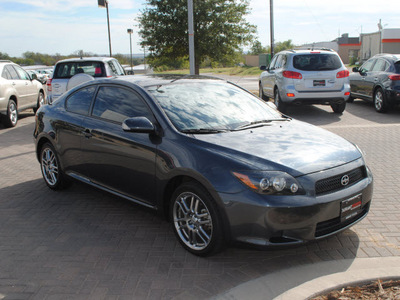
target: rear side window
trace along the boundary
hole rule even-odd
[[[70,78],[75,75],[80,73],[84,73],[90,75],[94,77],[106,77],[105,69],[103,63],[99,61],[83,61],[81,62],[71,62],[59,63],[56,67],[53,78]]]
[[[99,89],[93,109],[92,115],[100,118],[116,122],[121,123],[127,118],[134,117],[145,116],[151,120],[152,116],[147,106],[140,97],[134,92],[126,88],[105,86]]]
[[[6,65],[8,66],[5,66],[6,71],[7,70],[10,77],[11,78],[7,78],[10,79],[16,80],[20,79],[17,73],[14,68],[10,65]]]
[[[334,70],[338,69],[342,67],[342,63],[340,59],[337,55],[331,54],[307,54],[303,55],[297,55],[293,57],[293,66],[297,69],[307,71],[325,71]]]
[[[125,75],[124,71],[122,67],[119,63],[119,62],[115,60],[112,60],[108,62],[108,64],[112,71],[114,75]]]
[[[83,88],[77,91],[68,97],[66,101],[66,109],[67,111],[83,115],[88,115],[91,102],[96,88],[94,86],[90,86],[92,87]]]

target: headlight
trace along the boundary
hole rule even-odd
[[[305,194],[304,190],[298,182],[294,177],[284,172],[278,171],[247,171],[243,172],[231,172],[235,177],[248,187],[254,191],[261,194],[293,195],[296,194]]]

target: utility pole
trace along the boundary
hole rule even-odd
[[[108,33],[109,45],[109,49],[110,57],[112,56],[111,43],[110,29],[109,14],[108,4],[108,0],[98,0],[98,6],[101,7],[105,7],[107,12],[107,17]]]
[[[195,75],[195,58],[194,39],[194,34],[193,15],[193,0],[188,0],[188,24],[189,44],[189,55],[190,71],[190,75]]]
[[[271,60],[274,54],[274,28],[273,11],[273,0],[270,0],[270,35],[271,43],[270,41],[271,48],[270,46],[271,54]]]
[[[131,38],[133,31],[132,29],[127,29],[127,33],[129,34],[130,40],[130,61],[131,71],[131,75],[133,75],[133,62],[132,47],[132,36]]]

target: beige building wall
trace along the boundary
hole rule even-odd
[[[247,66],[258,67],[259,67],[259,56],[257,55],[245,55],[245,63]]]
[[[342,60],[344,64],[349,64],[350,60],[350,59],[352,56],[359,57],[359,53],[361,46],[360,44],[340,44],[338,53]]]

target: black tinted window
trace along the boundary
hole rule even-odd
[[[70,78],[75,75],[80,73],[84,73],[96,77],[106,77],[106,75],[103,63],[99,61],[83,61],[81,62],[71,62],[59,63],[56,67],[55,72],[52,78]]]
[[[99,89],[93,109],[92,115],[105,119],[121,123],[127,118],[132,117],[145,116],[151,120],[152,118],[151,114],[147,106],[137,94],[131,90],[125,88],[105,86]]]
[[[343,66],[340,59],[337,55],[331,54],[318,54],[317,53],[313,54],[297,55],[293,57],[293,66],[297,69],[307,71],[313,71],[334,70],[338,69]]]
[[[66,108],[68,111],[84,115],[88,115],[91,102],[92,99],[96,88],[93,86],[90,87],[81,89],[77,91],[70,96],[68,98],[66,102]]]

